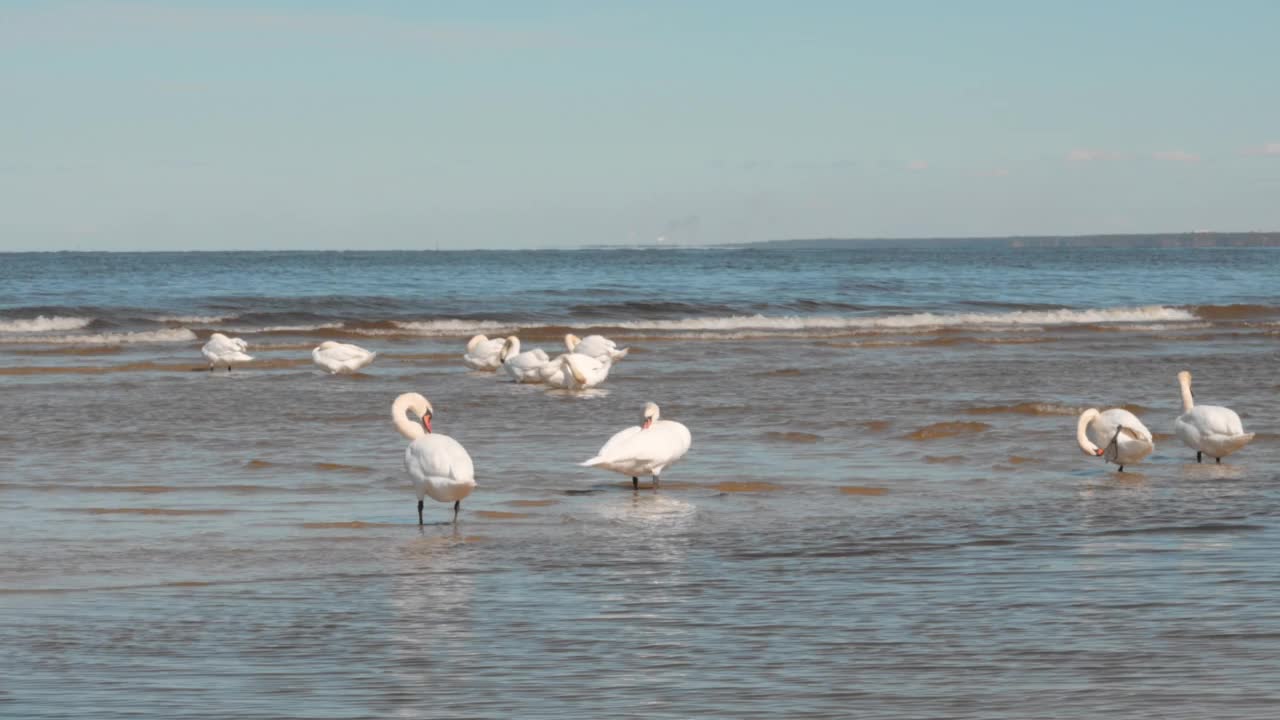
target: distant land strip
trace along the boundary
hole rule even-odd
[[[951,238],[832,238],[786,239],[737,244],[732,246],[776,249],[959,248],[1161,248],[1280,247],[1280,232],[1191,232],[1181,233],[975,237]]]

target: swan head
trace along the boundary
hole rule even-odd
[[[519,354],[520,342],[516,336],[509,336],[504,340],[504,344],[499,356],[500,361],[505,362],[510,356]]]
[[[575,352],[577,345],[582,341],[579,337],[571,333],[569,333],[564,336],[564,343],[569,353]]]
[[[1077,430],[1077,442],[1085,454],[1093,456],[1103,456],[1105,451],[1092,443],[1089,439],[1086,431],[1088,426],[1094,419],[1098,418],[1101,414],[1096,408],[1089,408],[1082,413],[1078,421]]]
[[[335,347],[339,344],[335,341],[324,341],[319,345],[318,349],[323,350],[331,349]]]
[[[659,419],[660,413],[658,405],[652,402],[647,402],[643,408],[641,429],[646,429]]]
[[[229,338],[225,334],[215,332],[210,335],[209,340],[212,341],[222,340],[223,341],[229,341]]]
[[[562,367],[573,376],[574,380],[580,385],[586,385],[587,381],[586,377],[577,366],[573,358],[573,353],[567,353],[561,357]]]
[[[430,402],[422,395],[418,393],[407,393],[398,397],[393,407],[400,408],[415,420],[421,422],[423,429],[428,433],[432,432],[431,422],[433,415],[433,408]]]

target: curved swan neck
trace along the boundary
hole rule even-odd
[[[564,338],[564,343],[569,353],[573,353],[578,345],[581,341],[577,336],[571,333],[567,333]]]
[[[1191,376],[1189,372],[1184,371],[1178,375],[1180,384],[1182,399],[1184,413],[1189,412],[1194,408],[1194,397],[1191,390]]]
[[[1082,450],[1087,454],[1095,456],[1099,454],[1099,448],[1091,442],[1087,435],[1086,431],[1088,426],[1095,418],[1099,417],[1100,413],[1097,409],[1091,408],[1082,413],[1079,419],[1077,427],[1077,441]]]
[[[407,416],[407,411],[413,411],[415,415],[420,417],[428,411],[430,405],[423,395],[416,393],[406,393],[397,397],[393,403],[391,411],[393,423],[398,431],[405,437],[413,441],[426,435],[426,431],[423,426],[410,420]]]
[[[587,385],[587,379],[578,366],[571,353],[564,356],[564,364],[568,369],[577,383],[583,385]]]
[[[520,354],[520,342],[518,338],[514,336],[511,336],[506,339],[502,354],[500,355],[500,359],[504,362],[509,358],[514,356]]]

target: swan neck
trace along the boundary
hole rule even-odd
[[[421,424],[410,421],[406,414],[412,407],[415,399],[412,393],[398,396],[393,403],[391,412],[394,425],[401,435],[410,440],[415,440],[426,435],[426,431]]]
[[[1087,433],[1087,428],[1090,422],[1100,414],[1096,409],[1090,409],[1081,414],[1077,427],[1077,441],[1081,449],[1088,455],[1097,455],[1098,447],[1089,440]]]
[[[1184,413],[1190,412],[1194,407],[1194,401],[1189,380],[1180,378],[1181,394]]]

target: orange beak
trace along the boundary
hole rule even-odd
[[[1095,451],[1095,455],[1098,456],[1102,456],[1105,454],[1105,450],[1101,448],[1100,448]]]
[[[648,429],[652,425],[653,421],[651,418],[645,418],[642,425],[642,429]]]
[[[422,423],[427,433],[432,433],[431,420],[431,415],[423,415]]]

